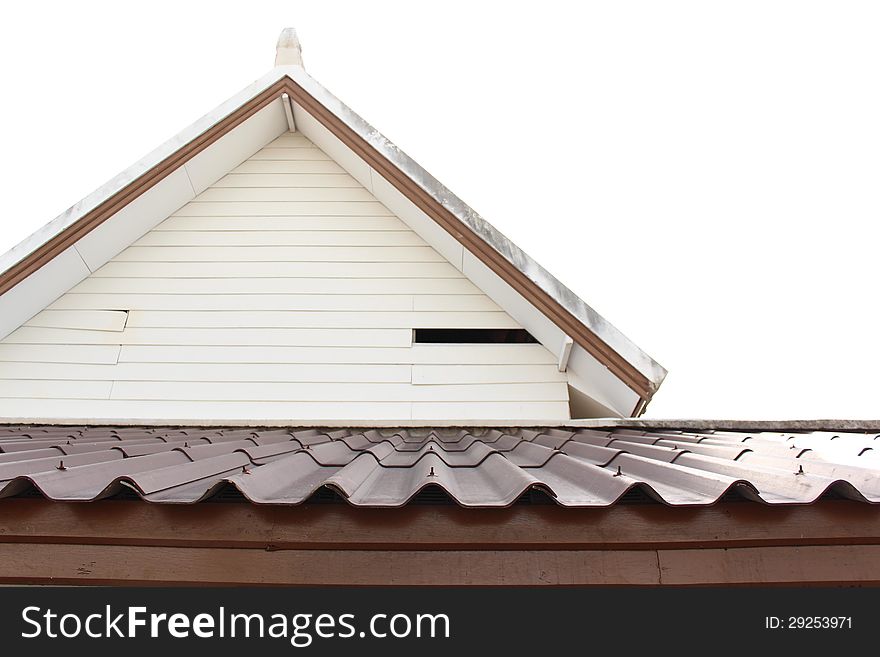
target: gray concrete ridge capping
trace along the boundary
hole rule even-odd
[[[294,30],[287,28],[282,32],[276,53],[278,65],[265,76],[228,100],[66,211],[0,257],[0,273],[7,270],[70,226],[100,204],[122,190],[152,168],[206,131],[269,86],[286,76],[300,86],[360,137],[470,229],[573,316],[645,376],[655,391],[666,375],[666,370],[528,255],[362,118],[307,74],[301,64],[301,46]]]

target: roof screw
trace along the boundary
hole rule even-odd
[[[798,471],[794,474],[797,475],[801,475],[805,474],[802,465],[799,465]]]
[[[242,474],[250,474],[252,473],[248,470],[247,466],[242,466]]]
[[[618,465],[616,474],[612,475],[615,477],[622,476],[621,466]]]
[[[306,448],[304,449],[310,450],[311,445],[307,443],[304,447]]]
[[[64,466],[63,460],[61,460],[56,468],[58,470],[63,471],[67,469],[66,466]]]
[[[434,470],[433,465],[431,468],[430,466],[430,471],[428,475],[426,476],[430,477],[434,477],[436,476]]]
[[[796,445],[792,444],[791,446],[790,444],[790,449],[792,449],[792,450],[797,448]]]
[[[429,450],[432,451],[433,451],[434,447],[433,449],[433,444],[429,444]]]

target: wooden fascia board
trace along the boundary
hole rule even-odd
[[[744,501],[697,508],[678,508],[657,504],[620,504],[605,508],[574,509],[548,505],[524,505],[501,509],[466,509],[452,505],[412,505],[396,509],[355,508],[341,504],[307,504],[291,507],[232,502],[203,503],[194,505],[159,505],[136,501],[108,500],[79,504],[15,498],[0,501],[0,543],[34,543],[149,546],[158,547],[248,548],[264,550],[576,550],[712,549],[833,545],[880,545],[880,509],[873,505],[845,500],[824,500],[810,505],[774,506]]]
[[[608,586],[793,585],[875,585],[880,583],[880,513],[875,506],[849,501],[821,501],[811,505],[786,507],[740,502],[695,509],[672,508],[661,505],[618,505],[604,509],[570,509],[538,505],[496,510],[471,510],[454,507],[411,506],[398,509],[357,509],[341,505],[318,504],[295,507],[260,507],[245,503],[205,503],[193,505],[153,505],[138,501],[111,500],[81,504],[67,504],[35,499],[0,500],[0,584],[349,586],[430,585]]]

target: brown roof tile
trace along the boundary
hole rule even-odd
[[[333,490],[354,506],[402,506],[425,489],[441,489],[460,505],[471,507],[509,506],[530,490],[542,490],[561,506],[608,506],[634,490],[670,505],[710,505],[732,490],[747,498],[773,504],[811,503],[828,492],[863,501],[880,503],[880,436],[867,433],[814,432],[792,433],[631,428],[601,429],[520,428],[478,429],[280,429],[205,427],[101,427],[1,426],[0,431],[0,498],[35,490],[53,500],[89,501],[132,490],[148,502],[191,503],[207,499],[230,486],[256,504],[299,504],[321,490]]]

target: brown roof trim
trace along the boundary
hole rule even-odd
[[[707,509],[672,508],[660,505],[629,505],[606,509],[566,510],[540,505],[489,511],[427,506],[388,510],[364,510],[332,505],[308,505],[292,509],[231,503],[166,507],[112,499],[87,505],[53,503],[35,499],[0,500],[0,583],[203,585],[642,585],[657,585],[880,584],[880,513],[874,508],[847,501],[824,501],[808,506],[773,508],[744,503],[721,504]]]
[[[0,584],[109,586],[451,586],[666,586],[877,586],[880,582],[880,545],[779,547],[706,550],[558,550],[536,551],[397,551],[390,560],[387,551],[329,550],[262,550],[219,548],[185,548],[100,545],[0,544]]]
[[[284,77],[144,174],[28,255],[0,275],[0,295],[12,288],[97,227],[176,169],[285,92],[390,183],[568,335],[641,397],[642,410],[655,392],[655,388],[644,374],[612,348],[515,266],[368,143],[300,86],[288,77]]]
[[[533,305],[647,402],[655,391],[648,378],[601,339],[502,255],[375,149],[295,82],[287,79],[287,93],[301,106],[412,202]]]

